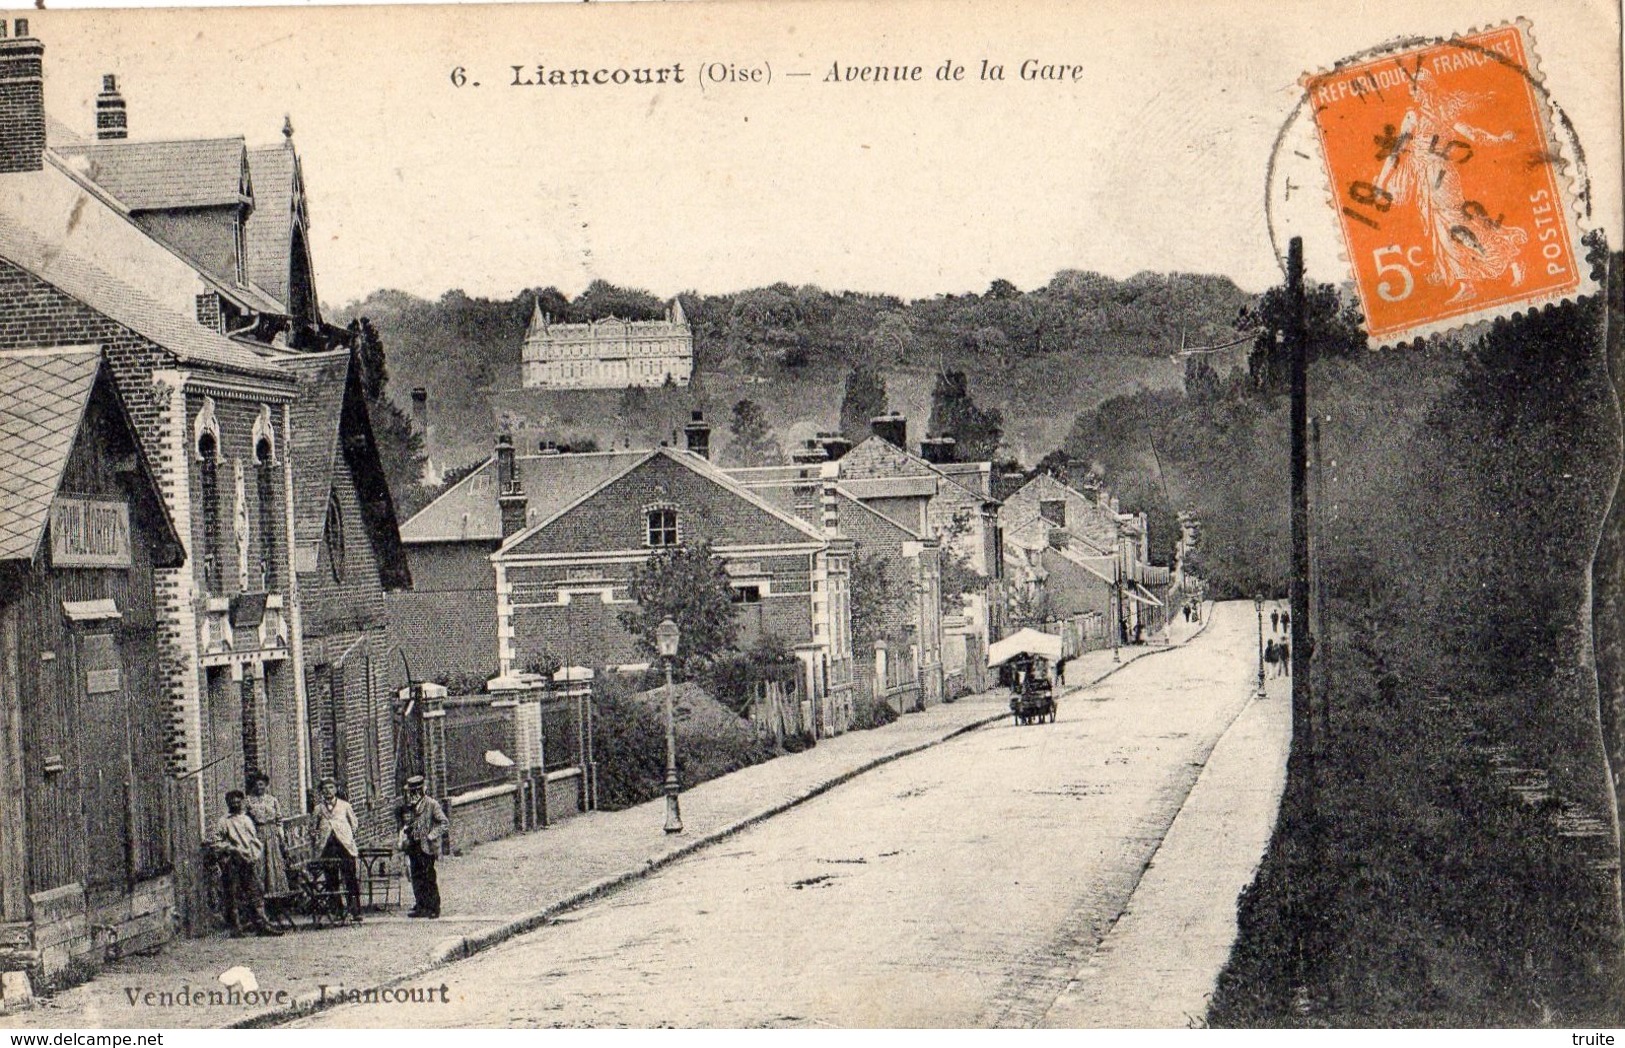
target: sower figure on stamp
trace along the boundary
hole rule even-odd
[[[270,927],[264,908],[260,884],[260,867],[264,854],[264,846],[259,837],[253,820],[245,811],[245,794],[239,790],[231,790],[225,796],[228,813],[218,821],[206,846],[221,868],[224,912],[233,937],[243,936],[243,910],[247,911],[248,923],[258,935],[275,937],[281,934]]]
[[[405,785],[406,797],[396,812],[401,826],[398,848],[407,854],[414,897],[414,909],[408,913],[409,917],[439,918],[441,908],[435,864],[448,820],[438,802],[425,794],[425,778],[418,774],[407,779]]]
[[[325,776],[319,783],[319,798],[312,813],[312,853],[328,864],[327,887],[331,892],[336,886],[333,882],[341,876],[345,888],[348,914],[351,923],[361,923],[358,866],[359,851],[356,840],[358,824],[353,808],[347,800],[338,796],[336,780]]]

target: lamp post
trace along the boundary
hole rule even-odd
[[[1262,610],[1264,603],[1264,596],[1260,593],[1254,596],[1255,609],[1258,625],[1258,661],[1256,697],[1262,699],[1266,697],[1265,668],[1264,659],[1264,640],[1262,624]]]
[[[1113,662],[1120,663],[1119,643],[1123,628],[1121,588],[1122,588],[1120,552],[1114,559],[1114,570],[1111,600],[1112,604],[1112,620],[1109,627],[1112,640]]]
[[[667,834],[681,833],[683,829],[680,813],[679,798],[680,786],[677,772],[673,700],[672,663],[678,652],[681,630],[669,615],[656,628],[657,649],[664,662],[666,679],[665,694],[666,768],[664,787],[666,802],[666,819],[664,829]]]

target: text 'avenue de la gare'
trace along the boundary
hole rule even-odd
[[[784,77],[827,84],[876,85],[923,83],[1025,82],[1082,83],[1087,73],[1083,64],[1027,58],[1015,64],[983,58],[965,62],[948,59],[937,65],[913,64],[861,64],[832,61],[825,67],[782,71]],[[507,87],[656,87],[695,83],[703,88],[709,85],[768,85],[775,76],[771,61],[704,61],[688,67],[679,61],[659,66],[576,67],[543,64],[514,64],[508,67]],[[465,65],[452,68],[450,82],[457,88],[480,86],[480,82]]]

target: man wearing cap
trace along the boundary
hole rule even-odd
[[[247,913],[249,926],[260,936],[277,936],[281,934],[270,926],[263,903],[258,870],[264,851],[253,820],[245,811],[245,794],[240,790],[230,790],[225,796],[228,813],[217,822],[205,848],[220,866],[222,877],[222,897],[225,916],[233,938],[244,935],[243,914]]]
[[[361,923],[359,878],[357,865],[359,853],[356,838],[358,823],[353,808],[347,800],[338,796],[336,781],[331,777],[323,777],[319,783],[319,798],[312,813],[312,851],[328,866],[327,891],[335,890],[333,871],[337,871],[344,883],[349,918],[352,923]]]
[[[436,918],[440,917],[440,902],[435,865],[448,820],[437,800],[425,794],[425,777],[415,774],[405,781],[405,799],[397,809],[397,817],[401,827],[398,848],[407,854],[414,896],[414,909],[408,913],[408,917]]]

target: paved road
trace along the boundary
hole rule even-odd
[[[823,796],[536,931],[419,981],[448,987],[448,1002],[350,1006],[317,1014],[302,1024],[329,1026],[705,1026],[969,1027],[1037,1025],[1117,919],[1219,737],[1247,704],[1256,653],[1251,607],[1220,606],[1208,631],[1188,646],[1141,660],[1096,687],[1063,699],[1057,724],[1017,727],[1007,721],[868,773]]]

